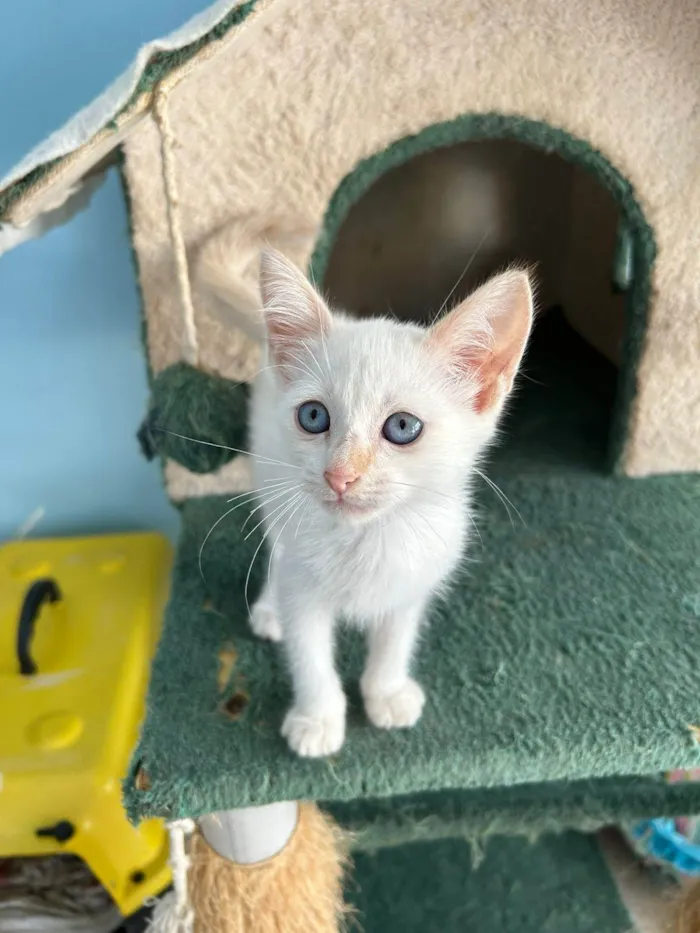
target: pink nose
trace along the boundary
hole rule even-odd
[[[339,496],[343,495],[351,484],[352,485],[361,475],[355,472],[337,471],[327,471],[323,472],[325,480],[329,487]]]

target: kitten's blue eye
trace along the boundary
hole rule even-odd
[[[328,410],[321,402],[315,401],[308,401],[299,406],[297,410],[297,419],[301,428],[308,433],[313,434],[320,434],[329,430],[330,424],[330,416]]]
[[[423,427],[423,422],[418,418],[410,413],[402,412],[397,412],[389,417],[384,424],[382,431],[384,437],[390,442],[397,445],[406,445],[415,441],[421,434]]]

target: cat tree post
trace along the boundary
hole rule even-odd
[[[292,933],[337,933],[344,911],[342,885],[346,846],[339,828],[312,803],[284,801],[260,806],[211,812],[199,818],[187,852],[173,840],[172,858],[175,892],[157,911],[151,933],[269,933],[283,930]]]

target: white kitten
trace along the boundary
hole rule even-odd
[[[334,663],[334,631],[339,618],[367,632],[368,656],[360,687],[370,722],[381,728],[411,727],[419,718],[426,698],[419,684],[410,677],[410,664],[427,605],[459,564],[470,529],[470,481],[476,461],[491,439],[524,350],[532,322],[532,293],[527,273],[514,269],[494,278],[428,329],[387,319],[356,320],[331,311],[298,270],[277,253],[267,251],[260,261],[268,360],[255,382],[250,413],[250,434],[256,488],[271,490],[261,501],[272,556],[270,578],[252,611],[251,626],[258,635],[285,643],[295,698],[281,729],[291,748],[304,757],[326,755],[339,751],[345,735],[346,699]]]

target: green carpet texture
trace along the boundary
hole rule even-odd
[[[348,929],[365,933],[627,933],[632,924],[594,839],[571,833],[558,837],[544,837],[532,846],[523,840],[501,839],[490,841],[480,866],[473,868],[469,847],[458,840],[418,844],[356,856],[354,873],[347,886],[347,897],[357,912]]]
[[[249,386],[237,383],[203,372],[183,362],[172,365],[161,372],[152,380],[149,412],[139,432],[139,439],[144,453],[149,460],[156,455],[173,459],[193,472],[206,473],[217,470],[236,456],[238,451],[247,447],[246,427]],[[197,444],[187,438],[196,438]]]
[[[413,730],[385,733],[367,725],[356,689],[363,658],[362,641],[349,631],[341,641],[339,657],[350,700],[348,742],[334,759],[310,761],[293,756],[278,731],[291,695],[280,647],[256,640],[247,630],[244,582],[257,542],[241,535],[242,514],[235,512],[215,528],[203,554],[204,581],[198,570],[199,549],[209,529],[227,508],[219,497],[187,501],[164,632],[154,663],[146,718],[131,777],[140,766],[149,776],[139,790],[128,779],[126,797],[131,815],[195,816],[208,811],[294,798],[334,801],[492,788],[491,811],[524,812],[523,785],[549,784],[553,791],[553,808],[541,797],[534,804],[542,825],[580,825],[592,807],[598,822],[612,822],[620,812],[654,816],[663,811],[657,786],[649,797],[649,781],[631,778],[700,764],[693,726],[700,724],[696,664],[700,653],[700,476],[673,476],[634,480],[607,475],[605,463],[615,381],[613,369],[570,330],[557,312],[540,322],[502,445],[494,454],[488,471],[518,511],[508,508],[486,485],[478,490],[479,531],[460,579],[446,600],[436,605],[415,667],[429,697],[422,719]],[[688,785],[668,791],[676,813],[697,808],[697,789]],[[223,695],[217,684],[220,650],[233,645],[237,658]],[[268,564],[261,552],[254,567],[249,594],[252,600]],[[472,817],[467,812],[460,834],[469,836]],[[627,780],[599,784],[600,778]]]
[[[495,836],[522,836],[532,839],[543,833],[557,833],[568,827],[589,833],[613,823],[631,824],[653,813],[657,817],[700,812],[700,783],[669,784],[660,776],[652,777],[605,778],[583,781],[565,781],[520,785],[503,788],[439,791],[391,797],[322,803],[323,807],[345,828],[353,834],[353,850],[370,851],[411,842],[458,838],[471,842],[477,852],[487,840]]]

